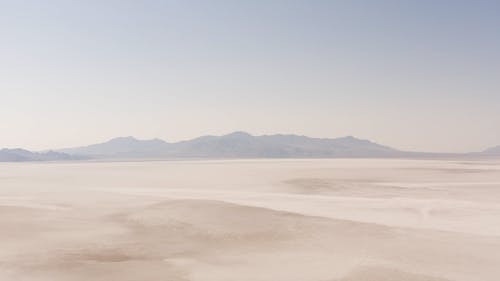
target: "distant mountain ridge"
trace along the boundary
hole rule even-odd
[[[305,136],[289,134],[281,134],[254,136],[245,132],[239,131],[220,136],[203,136],[189,140],[170,143],[160,139],[140,140],[130,136],[114,138],[106,142],[79,147],[67,148],[44,152],[33,152],[21,149],[0,149],[0,162],[25,161],[48,161],[94,159],[161,159],[232,158],[399,158],[403,157],[416,158],[496,157],[500,157],[500,146],[490,148],[481,152],[467,153],[431,153],[402,151],[367,140],[356,138],[351,136],[336,138],[313,138]]]
[[[62,149],[57,151],[69,154],[101,158],[135,158],[139,157],[170,158],[290,158],[294,157],[302,158],[355,157],[374,157],[395,156],[402,153],[395,149],[366,140],[358,139],[351,136],[347,137],[331,139],[321,138],[313,138],[295,135],[270,135],[254,136],[244,132],[234,132],[223,136],[204,136],[189,140],[172,143],[157,139],[149,140],[140,140],[130,137],[115,138],[103,143],[81,147]]]
[[[104,143],[94,144],[86,146],[73,148],[62,149],[56,150],[60,152],[73,155],[83,155],[91,157],[109,156],[124,157],[129,157],[140,156],[151,157],[156,155],[170,145],[166,142],[160,139],[144,140],[139,140],[130,136],[128,137],[122,137],[114,138]]]
[[[14,162],[37,161],[48,161],[71,160],[76,160],[83,159],[80,157],[76,157],[65,153],[52,151],[44,152],[32,152],[27,150],[21,149],[0,149],[0,162]]]
[[[498,146],[492,147],[487,149],[482,152],[483,154],[494,155],[500,155],[500,145]]]

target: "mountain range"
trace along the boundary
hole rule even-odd
[[[70,155],[68,154],[54,151],[42,152],[32,152],[27,150],[21,149],[0,149],[0,162],[14,162],[37,161],[50,161],[73,160],[81,160],[86,158],[86,157]]]
[[[481,153],[484,153],[482,154],[493,155],[499,155],[500,157],[500,145],[498,146],[487,149]]]
[[[314,138],[296,135],[285,135],[281,134],[271,135],[254,136],[244,132],[235,132],[222,136],[204,136],[189,140],[170,143],[159,139],[141,140],[131,137],[120,137],[112,139],[106,142],[80,147],[67,148],[44,152],[32,152],[21,149],[6,149],[0,150],[0,162],[23,161],[46,161],[96,159],[171,159],[194,158],[383,158],[406,157],[421,157],[500,156],[500,146],[488,149],[482,152],[462,154],[410,152],[402,151],[367,140],[360,139],[350,136],[338,138]]]
[[[169,143],[159,139],[145,140],[139,140],[132,137],[122,137],[113,139],[107,142],[81,147],[57,150],[62,153],[100,158],[135,158],[139,157],[148,158],[290,158],[294,157],[303,158],[358,157],[381,157],[398,154],[397,150],[365,140],[349,137],[330,139],[311,138],[303,136],[291,135],[275,135],[253,136],[244,132],[235,132],[221,136],[204,136],[190,140],[173,143]]]

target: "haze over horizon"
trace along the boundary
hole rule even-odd
[[[499,1],[222,1],[42,1],[0,1],[0,147],[20,147],[32,150],[54,149],[92,144],[123,136],[133,136],[140,139],[158,138],[173,142],[205,135],[221,135],[236,131],[244,131],[256,135],[281,133],[330,138],[352,135],[403,150],[437,152],[463,152],[480,151],[500,144],[500,83],[500,35]]]

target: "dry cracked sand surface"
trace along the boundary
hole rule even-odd
[[[500,161],[376,160],[361,159],[353,160],[339,159],[335,160],[259,160],[36,163],[0,163],[0,280],[33,281],[155,281],[159,280],[228,281],[294,280],[342,281],[498,281],[500,274]]]

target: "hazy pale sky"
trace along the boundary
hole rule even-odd
[[[368,1],[263,1],[122,1],[40,1],[0,0],[0,147],[22,147],[30,149],[49,149],[95,143],[114,137],[133,135],[139,138],[158,138],[174,141],[207,134],[223,134],[236,130],[244,130],[253,134],[294,133],[317,137],[357,136],[401,149],[425,151],[474,151],[500,144],[500,1],[424,1],[418,0]]]

